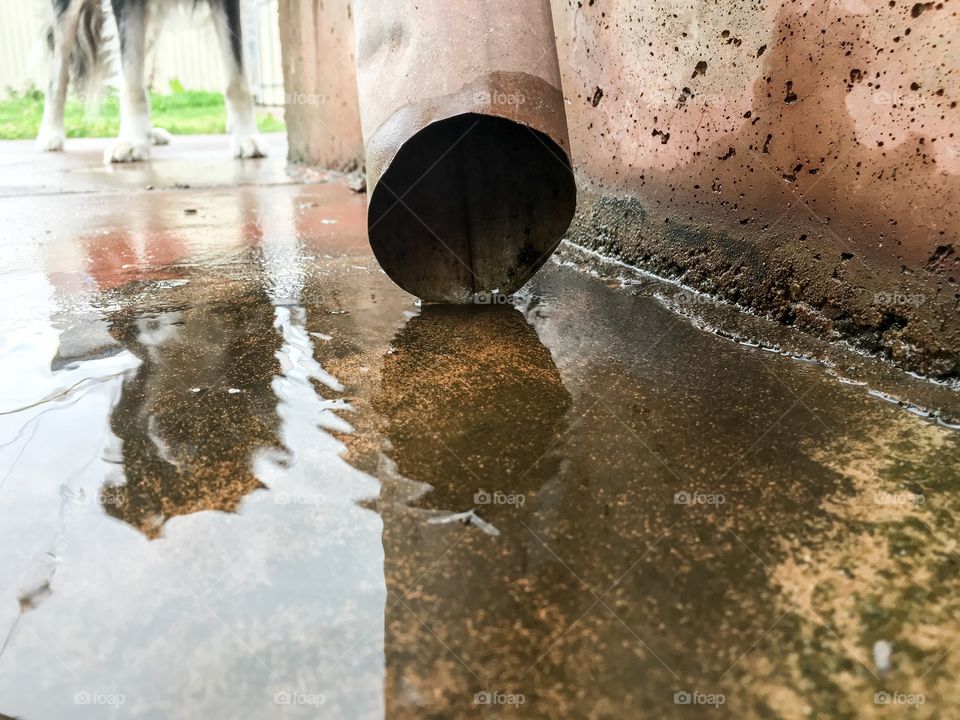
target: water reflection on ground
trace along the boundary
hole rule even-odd
[[[960,447],[957,432],[868,394],[872,375],[846,356],[828,367],[728,341],[664,306],[663,287],[650,280],[610,281],[555,262],[506,307],[420,308],[377,269],[363,239],[363,199],[336,185],[276,185],[185,193],[174,190],[59,198],[57,212],[31,198],[1,199],[0,212],[35,230],[14,235],[0,250],[5,306],[0,354],[0,711],[14,717],[345,717],[706,718],[898,717],[906,704],[916,717],[951,717],[960,711],[955,679],[960,668],[957,507]],[[907,378],[890,392],[916,393],[956,413],[956,392]]]

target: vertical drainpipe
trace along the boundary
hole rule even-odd
[[[525,283],[557,247],[573,216],[576,199],[562,89],[549,0],[357,0],[354,7],[357,44],[358,89],[368,177],[368,234],[374,253],[387,274],[404,289],[427,301],[470,302],[480,292],[512,293]]]

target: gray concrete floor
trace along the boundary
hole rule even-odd
[[[379,270],[365,242],[365,199],[325,173],[287,173],[281,139],[267,161],[233,161],[222,138],[178,138],[149,164],[103,168],[101,140],[71,141],[64,155],[36,155],[28,143],[0,143],[0,714],[23,718],[391,717],[657,718],[960,717],[960,530],[955,519],[960,494],[958,393],[714,303],[710,299],[567,246],[515,298],[499,306],[421,307]]]

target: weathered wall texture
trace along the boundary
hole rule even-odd
[[[943,377],[960,377],[960,93],[960,22],[954,0],[916,4],[899,0],[808,0],[757,2],[738,0],[552,0],[574,159],[581,188],[581,205],[571,233],[572,239],[824,336],[847,339],[864,349],[886,355],[908,369]],[[332,30],[340,3],[327,1],[325,27]],[[326,150],[313,145],[300,157],[323,163]],[[287,9],[314,5],[318,0],[283,0]],[[291,123],[291,145],[300,147],[302,129]],[[351,92],[337,80],[337,91]]]
[[[350,0],[280,0],[280,29],[283,52],[283,71],[286,94],[285,115],[289,138],[289,159],[294,162],[314,164],[327,168],[349,171],[359,167],[363,152],[356,87],[355,56],[352,9]]]
[[[803,0],[792,2],[651,2],[636,0],[564,1],[553,4],[575,160],[585,192],[574,234],[579,241],[605,249],[638,264],[806,328],[847,337],[866,349],[886,353],[909,368],[941,376],[960,374],[960,313],[958,287],[960,248],[960,19],[951,3]]]

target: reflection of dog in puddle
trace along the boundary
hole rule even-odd
[[[108,6],[112,6],[119,46],[121,83],[120,98],[120,135],[103,154],[105,163],[149,160],[151,145],[168,144],[172,138],[167,131],[152,126],[149,101],[145,80],[145,58],[150,49],[153,33],[160,28],[163,13],[177,4],[178,0],[79,0],[51,0],[53,17],[47,31],[47,43],[52,54],[51,71],[37,146],[40,151],[58,151],[63,149],[65,134],[64,111],[69,81],[73,80],[81,96],[88,98],[95,96],[109,71],[108,27],[113,25]],[[227,78],[225,97],[228,129],[234,156],[240,158],[264,157],[267,147],[258,134],[252,97],[243,70],[243,43],[239,0],[201,0],[209,6],[216,30]]]
[[[280,366],[275,356],[282,342],[273,328],[274,310],[262,291],[231,283],[217,283],[209,290],[215,297],[203,297],[193,284],[167,292],[180,292],[183,310],[119,311],[110,318],[111,335],[142,361],[135,374],[124,382],[121,396],[111,416],[111,428],[122,443],[121,462],[123,484],[106,485],[102,491],[106,512],[156,538],[170,517],[206,510],[234,511],[247,494],[263,486],[252,471],[251,455],[260,448],[279,448],[276,398],[270,385]],[[179,305],[169,294],[168,303]]]

